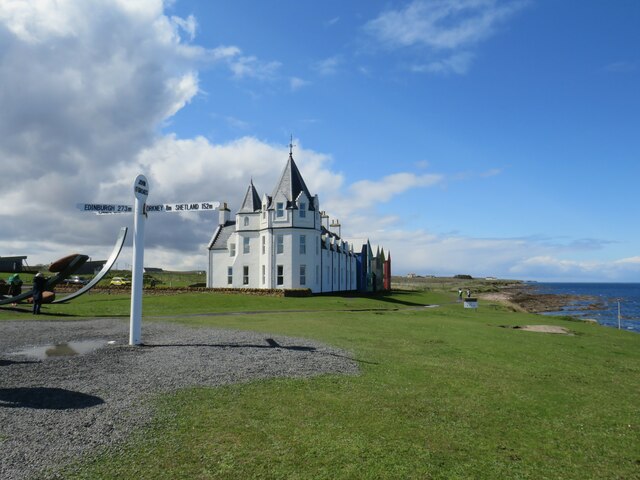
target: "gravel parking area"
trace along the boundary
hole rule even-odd
[[[142,325],[144,346],[128,347],[128,320],[100,319],[81,321],[0,322],[0,479],[12,480],[54,475],[55,470],[83,455],[122,441],[135,429],[145,425],[153,416],[151,399],[154,395],[192,386],[216,386],[273,377],[305,377],[332,373],[357,374],[358,366],[348,353],[306,340],[258,333],[206,328],[193,328],[166,323],[147,322]],[[97,350],[73,356],[73,351],[98,346]]]

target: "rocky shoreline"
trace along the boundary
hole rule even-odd
[[[500,301],[510,306],[515,310],[533,313],[540,313],[560,311],[567,306],[578,303],[584,304],[580,309],[585,311],[602,309],[603,307],[599,300],[595,297],[583,295],[573,295],[557,294],[537,293],[534,286],[523,284],[518,286],[511,285],[502,289],[498,292],[490,293],[482,296],[486,299]]]

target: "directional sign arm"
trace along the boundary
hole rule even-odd
[[[147,205],[145,207],[146,213],[154,213],[163,212],[172,213],[210,211],[218,209],[221,202],[213,201],[205,202],[186,202],[165,204]],[[108,215],[129,213],[133,213],[133,207],[130,205],[104,204],[97,204],[79,203],[75,206],[82,211],[94,213],[100,215]]]

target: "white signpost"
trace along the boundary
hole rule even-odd
[[[142,292],[143,278],[144,238],[144,230],[146,218],[145,204],[149,191],[148,181],[144,175],[138,175],[135,180],[134,185],[134,194],[135,198],[134,211],[134,228],[133,251],[132,286],[130,320],[130,332],[129,345],[139,345],[141,341]]]
[[[77,204],[77,208],[84,211],[104,215],[127,213],[134,213],[133,265],[132,274],[132,285],[130,319],[130,330],[129,345],[141,345],[142,297],[144,254],[144,228],[148,212],[169,212],[174,213],[189,212],[212,211],[220,206],[220,202],[203,202],[179,203],[152,205],[145,205],[149,192],[149,183],[143,174],[137,176],[134,182],[134,190],[135,202],[133,208],[129,205],[103,204]]]

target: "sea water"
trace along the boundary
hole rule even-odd
[[[578,318],[595,320],[602,325],[618,328],[618,301],[620,305],[620,328],[640,333],[640,283],[532,283],[536,293],[572,295],[582,295],[591,297],[591,299],[579,300],[572,303],[559,311],[551,312],[545,312],[546,315],[567,315]],[[596,303],[600,309],[585,309],[590,305]]]

